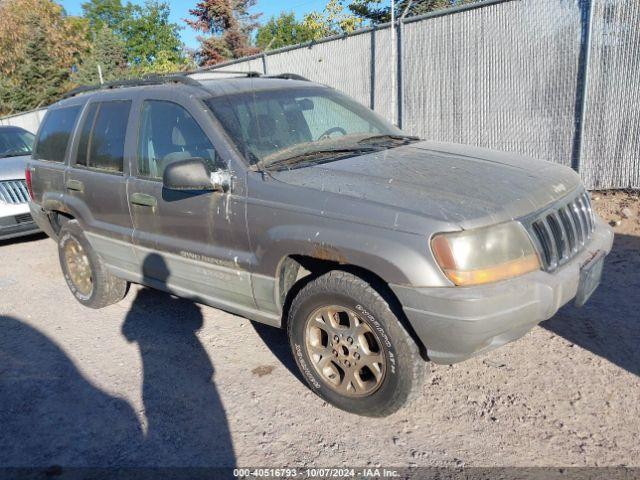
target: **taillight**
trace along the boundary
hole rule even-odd
[[[35,199],[34,198],[34,195],[32,187],[31,169],[28,166],[25,171],[25,178],[28,192],[31,200]]]

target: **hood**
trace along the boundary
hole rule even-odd
[[[25,179],[25,170],[27,162],[31,157],[28,154],[27,156],[11,157],[0,158],[0,180],[8,180]]]
[[[290,184],[377,203],[401,211],[455,224],[464,229],[493,224],[521,217],[543,208],[572,192],[582,185],[579,176],[570,168],[557,164],[536,160],[519,155],[456,144],[429,142],[421,142],[404,146],[318,165],[285,171],[271,172],[275,179]]]

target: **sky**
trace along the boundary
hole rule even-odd
[[[258,0],[258,4],[254,9],[255,12],[264,12],[259,21],[266,21],[272,16],[276,16],[283,11],[294,11],[297,17],[301,18],[307,13],[314,10],[322,10],[326,4],[328,0],[291,0],[287,1],[277,0]],[[193,49],[197,48],[198,44],[196,38],[198,33],[186,25],[183,20],[189,16],[188,10],[196,4],[197,0],[184,1],[174,0],[167,0],[171,8],[170,20],[173,22],[185,27],[181,32],[181,37],[186,46]],[[81,5],[85,0],[58,0],[60,4],[64,7],[67,13],[71,15],[80,15],[82,12]],[[132,3],[144,4],[144,0],[133,0]],[[123,4],[127,1],[123,0]]]

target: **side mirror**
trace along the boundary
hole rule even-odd
[[[303,98],[303,99],[297,101],[298,105],[299,105],[301,110],[304,111],[309,111],[314,109],[314,104],[313,100],[307,98]]]
[[[170,163],[165,167],[163,175],[163,184],[166,189],[184,191],[210,191],[221,190],[223,189],[212,182],[210,170],[204,159],[198,157],[182,160],[178,160]]]

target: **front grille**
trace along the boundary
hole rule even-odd
[[[10,204],[18,204],[27,203],[29,200],[29,196],[25,180],[4,180],[0,182],[0,201]]]
[[[583,192],[570,201],[546,211],[531,222],[530,229],[545,271],[553,271],[570,260],[581,251],[591,238],[595,226],[595,222],[588,192]]]

